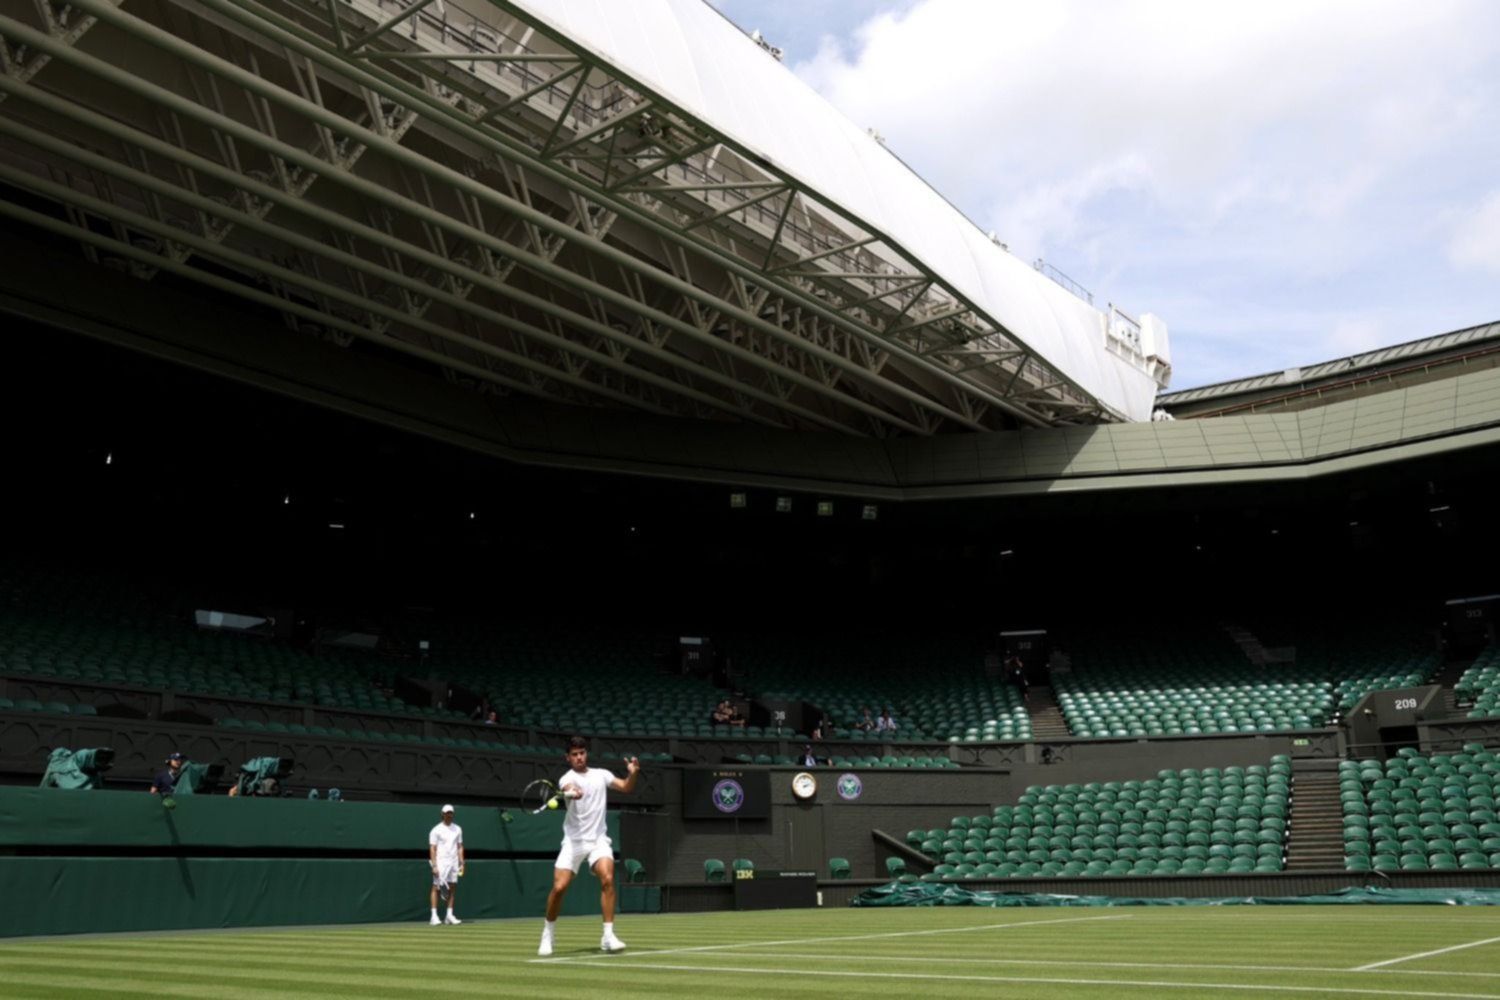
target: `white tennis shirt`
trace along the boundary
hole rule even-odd
[[[457,865],[459,858],[458,850],[462,843],[462,830],[458,824],[446,824],[440,823],[431,830],[429,837],[429,845],[436,848],[435,861],[440,869]]]
[[[585,794],[579,799],[565,799],[567,810],[563,828],[565,837],[572,840],[588,843],[602,839],[606,834],[606,792],[616,776],[607,769],[589,768],[582,773],[570,770],[557,782],[560,789],[572,785],[580,788]]]

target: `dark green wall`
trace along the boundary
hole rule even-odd
[[[90,847],[105,855],[117,848],[155,848],[161,851],[232,849],[290,853],[298,851],[350,851],[411,852],[413,857],[425,858],[428,833],[441,816],[433,806],[288,799],[232,799],[225,796],[184,796],[176,799],[176,809],[166,811],[157,797],[145,793],[105,790],[86,792],[0,787],[0,847]],[[556,854],[561,837],[562,812],[534,814],[512,809],[506,822],[500,808],[465,806],[456,813],[469,852]],[[617,814],[608,814],[608,832],[618,847],[620,834]]]
[[[6,905],[0,908],[0,936],[227,927],[361,923],[427,919],[431,875],[424,856],[405,861],[274,858],[0,857],[0,880]],[[457,892],[458,913],[465,919],[541,915],[551,880],[551,860],[496,860],[471,862]],[[567,897],[564,913],[598,913],[597,883],[585,875]]]
[[[356,923],[426,919],[431,878],[427,862],[427,834],[440,816],[432,806],[182,796],[171,811],[155,796],[139,792],[0,788],[0,936],[221,927]],[[561,836],[561,814],[512,812],[508,823],[497,808],[464,807],[458,814],[470,860],[458,891],[459,915],[466,919],[541,915],[551,882],[554,858]],[[566,900],[565,913],[598,913],[597,881],[585,873]],[[653,902],[637,890],[620,901],[625,912],[651,908]],[[619,817],[609,814],[609,833],[619,843]]]

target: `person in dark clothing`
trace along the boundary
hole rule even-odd
[[[185,759],[181,753],[174,752],[165,759],[165,767],[156,773],[152,781],[151,793],[165,796],[173,794],[182,765]]]
[[[1020,657],[1014,654],[1005,661],[1005,669],[1006,679],[1017,691],[1024,703],[1029,703],[1029,684],[1024,664]]]

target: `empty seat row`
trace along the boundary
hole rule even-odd
[[[909,830],[907,842],[937,862],[934,873],[937,878],[1079,877],[1281,870],[1284,863],[1291,792],[1289,758],[1279,754],[1267,766],[1164,770],[1153,779],[1028,787],[1014,805],[998,805],[988,814],[954,817],[947,828]]]
[[[1390,761],[1344,761],[1339,770],[1345,864],[1348,870],[1439,870],[1500,868],[1500,755],[1475,742],[1456,754],[1425,756],[1407,747]]]
[[[56,701],[45,702],[33,699],[11,699],[0,696],[0,711],[37,712],[91,716],[99,714],[95,705],[86,703],[67,703]]]

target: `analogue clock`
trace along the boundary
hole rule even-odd
[[[792,778],[792,791],[795,797],[802,800],[810,799],[815,795],[817,788],[816,778],[809,772],[800,772]]]

